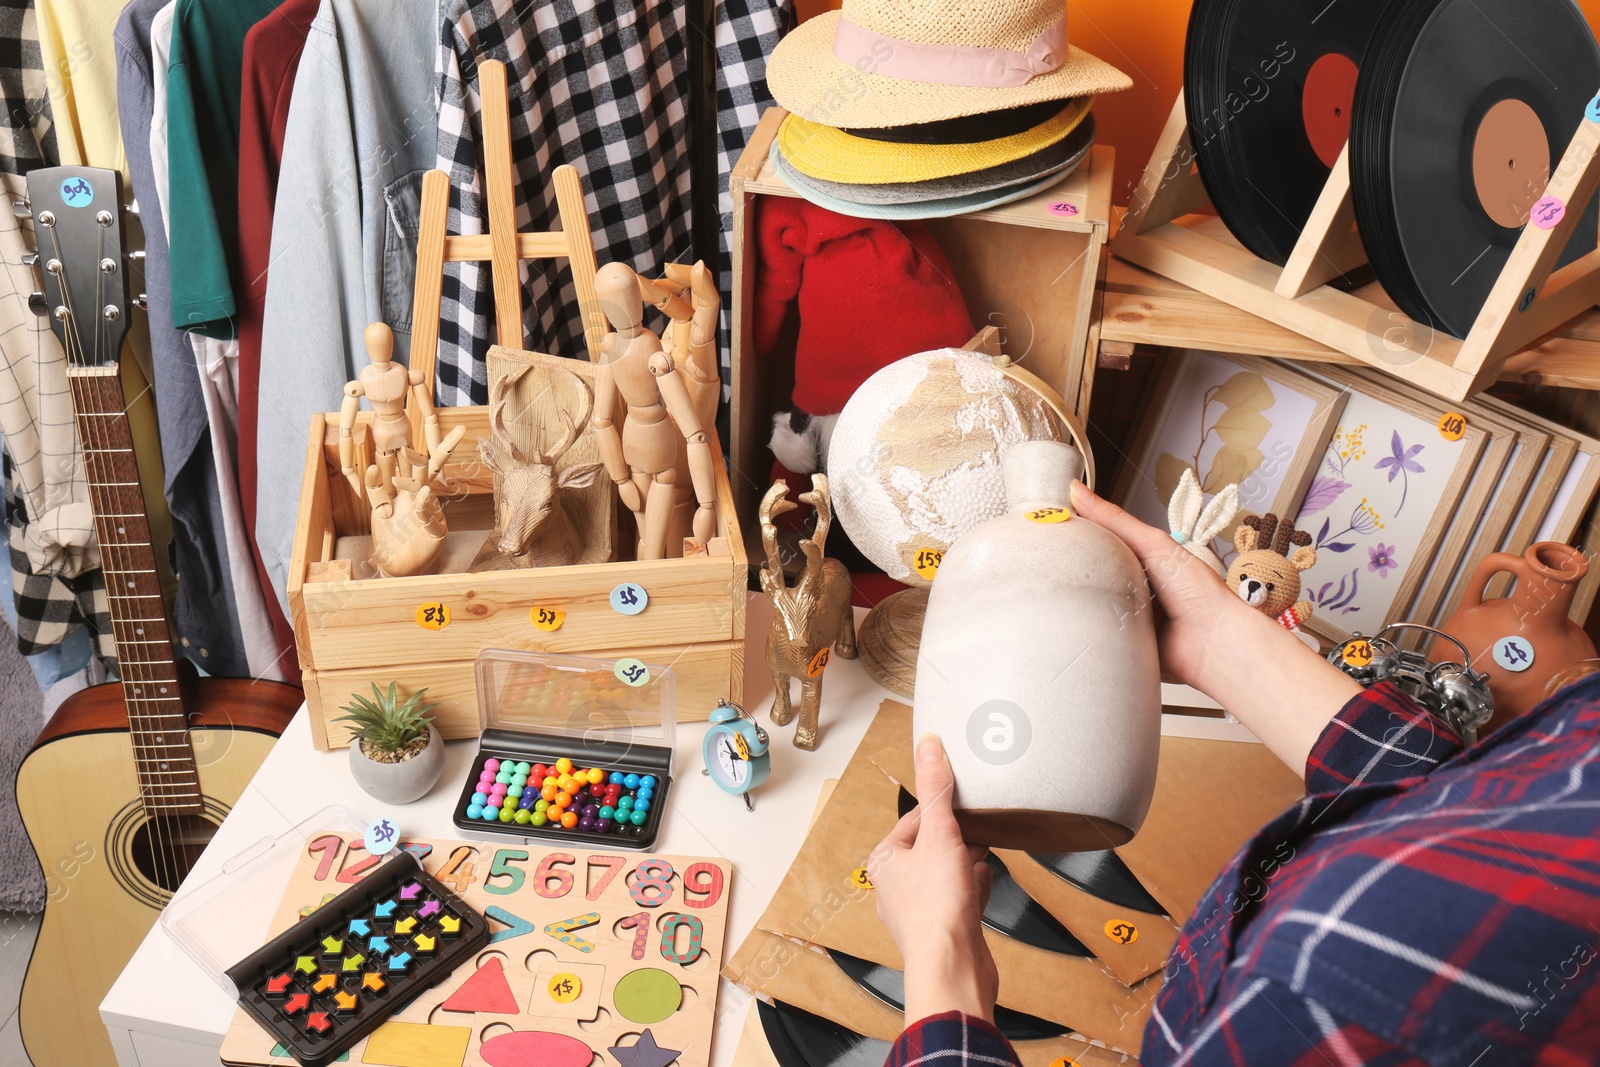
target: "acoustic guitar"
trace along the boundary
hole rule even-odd
[[[120,681],[85,690],[66,701],[49,721],[19,770],[15,790],[27,833],[47,878],[48,902],[22,989],[20,1020],[23,1043],[35,1067],[114,1067],[117,1062],[99,1014],[99,1004],[303,700],[300,690],[278,682],[198,678],[173,653],[119,373],[119,354],[129,315],[119,173],[99,168],[64,167],[34,170],[26,181],[44,287],[32,302],[48,316],[67,353],[69,385],[83,454],[117,654]]]

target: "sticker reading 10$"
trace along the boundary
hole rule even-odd
[[[1438,429],[1442,437],[1448,441],[1454,442],[1461,440],[1465,433],[1467,422],[1465,416],[1458,412],[1451,411],[1444,414],[1438,422]]]
[[[942,562],[944,554],[943,550],[932,548],[923,548],[918,550],[912,561],[913,568],[920,576],[929,581],[933,580]]]
[[[557,630],[562,626],[565,616],[563,609],[539,606],[530,609],[530,618],[534,626],[541,631],[550,632]]]
[[[1025,518],[1033,522],[1041,524],[1058,524],[1068,522],[1072,517],[1070,511],[1064,507],[1053,506],[1041,508],[1025,513]]]
[[[1343,647],[1341,658],[1346,665],[1351,667],[1362,668],[1369,666],[1373,659],[1373,652],[1370,640],[1363,638],[1349,640]]]
[[[634,583],[622,583],[613,588],[610,594],[610,603],[614,611],[624,615],[633,616],[645,610],[649,599],[648,595],[642,587]]]
[[[442,629],[451,622],[451,613],[449,607],[442,602],[429,602],[421,605],[416,609],[415,618],[417,625],[426,629],[437,631]]]

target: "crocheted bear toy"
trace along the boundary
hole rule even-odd
[[[1309,601],[1299,599],[1301,588],[1300,574],[1314,565],[1317,557],[1309,533],[1295,530],[1291,522],[1281,520],[1269,513],[1261,516],[1247,516],[1235,532],[1234,543],[1238,553],[1227,572],[1227,583],[1247,602],[1292,631],[1311,617],[1313,608]]]

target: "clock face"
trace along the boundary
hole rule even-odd
[[[725,788],[740,790],[746,788],[750,773],[750,762],[740,757],[739,750],[743,745],[743,737],[734,732],[722,732],[716,737],[713,746],[712,772]]]

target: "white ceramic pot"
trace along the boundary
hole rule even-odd
[[[348,746],[350,770],[357,784],[372,797],[386,804],[405,804],[419,799],[432,789],[437,782],[444,766],[444,749],[443,740],[434,726],[429,723],[429,742],[422,752],[410,759],[399,763],[383,763],[372,760],[363,753],[357,741]]]
[[[931,588],[918,661],[914,702],[914,737],[933,732],[942,738],[957,777],[955,804],[967,842],[1039,852],[1113,848],[1134,836],[1148,811],[1157,771],[1161,712],[1159,666],[1148,584],[1140,564],[1121,539],[1083,517],[1057,521],[1068,504],[1069,483],[1084,470],[1077,449],[1053,441],[1013,445],[1003,460],[1010,511],[963,534],[944,557]]]

